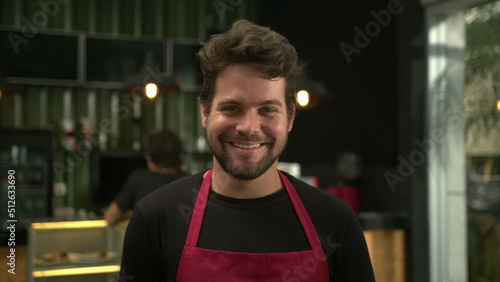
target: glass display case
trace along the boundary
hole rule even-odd
[[[32,223],[28,231],[27,281],[118,281],[123,241],[126,228],[126,222],[115,226],[108,226],[105,220],[86,220],[84,221],[70,221],[36,222]]]

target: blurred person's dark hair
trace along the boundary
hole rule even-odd
[[[179,170],[182,164],[182,152],[183,154],[182,144],[180,138],[172,130],[165,128],[161,130],[155,131],[149,134],[149,139],[148,144],[146,148],[146,153],[150,156],[152,161],[159,167],[164,168],[171,168]]]

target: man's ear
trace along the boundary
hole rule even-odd
[[[295,107],[293,107],[291,113],[289,113],[288,122],[288,132],[290,132],[292,130],[295,117],[296,113],[296,111]]]
[[[206,128],[208,116],[208,112],[205,106],[201,104],[200,109],[201,123],[204,129],[205,128]]]

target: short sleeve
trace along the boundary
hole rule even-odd
[[[137,183],[136,185],[137,172],[135,172],[128,177],[125,183],[118,194],[117,195],[114,200],[121,211],[124,212],[131,210],[133,210],[134,206],[134,203],[135,195],[137,192]]]

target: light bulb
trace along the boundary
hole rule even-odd
[[[304,90],[301,90],[297,92],[296,97],[297,102],[301,107],[305,107],[309,104],[310,98],[310,97],[308,92]]]
[[[500,98],[497,102],[497,110],[500,111]]]
[[[157,95],[158,91],[158,88],[156,84],[152,83],[148,83],[145,87],[145,93],[146,97],[150,99],[154,99]]]

